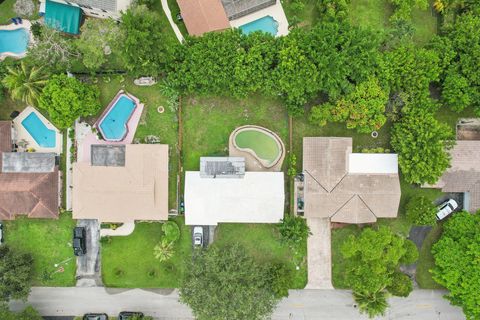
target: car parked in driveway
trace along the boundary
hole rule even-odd
[[[108,320],[108,315],[104,313],[88,313],[83,316],[83,320]]]
[[[4,224],[0,223],[0,245],[4,242],[3,231],[3,225]]]
[[[443,203],[439,206],[438,207],[438,212],[436,213],[436,217],[438,221],[440,221],[446,218],[458,208],[458,203],[453,199],[449,199]]]
[[[73,231],[73,244],[74,254],[77,256],[82,256],[82,255],[86,254],[87,250],[86,249],[86,231],[85,227],[75,227]]]
[[[199,226],[195,226],[193,230],[193,242],[195,247],[202,247],[204,238],[203,235],[203,227]]]
[[[141,312],[140,312],[123,311],[119,313],[118,320],[126,320],[133,319],[133,317],[136,317],[138,319],[142,319],[144,316],[145,315]]]

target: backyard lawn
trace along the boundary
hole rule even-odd
[[[150,135],[158,137],[161,143],[169,145],[169,208],[177,209],[177,185],[178,161],[178,154],[177,150],[178,144],[178,132],[177,115],[176,110],[172,110],[167,107],[166,98],[160,94],[159,84],[149,87],[140,87],[133,84],[133,80],[129,78],[122,81],[123,76],[109,76],[110,82],[106,83],[104,78],[99,78],[98,83],[101,93],[100,99],[102,107],[106,107],[119,90],[123,89],[139,98],[141,102],[145,104],[145,108],[135,135],[139,142],[144,142],[144,138]],[[165,111],[161,114],[157,112],[157,106],[164,106]]]
[[[278,100],[259,96],[253,96],[243,100],[236,100],[224,97],[184,97],[183,102],[183,165],[185,170],[199,170],[199,160],[201,156],[228,156],[228,140],[231,133],[236,127],[249,124],[263,126],[277,133],[287,146],[288,127],[286,110],[282,102]]]
[[[155,222],[156,223],[143,222],[137,223],[134,232],[128,236],[107,237],[102,239],[102,275],[105,286],[111,287],[134,288],[174,288],[179,286],[184,263],[185,259],[191,259],[192,245],[190,231],[190,227],[184,225],[184,219],[180,217],[173,219],[179,226],[181,230],[181,234],[180,239],[174,244],[174,254],[172,258],[165,262],[159,262],[154,256],[154,247],[162,238],[161,223]]]
[[[34,285],[39,286],[75,286],[76,261],[71,244],[72,238],[72,231],[76,224],[68,211],[60,214],[59,220],[47,219],[33,219],[22,217],[17,217],[16,220],[4,222],[5,225],[4,230],[5,243],[15,249],[31,254],[34,258]],[[63,267],[64,271],[59,271],[60,268],[53,265],[59,264]]]
[[[6,0],[1,3],[0,4],[0,24],[8,24],[11,22],[10,19],[17,16],[14,11],[13,9],[14,3],[15,5],[16,0]]]
[[[243,246],[252,257],[259,263],[276,262],[282,262],[289,266],[294,274],[292,289],[300,289],[305,287],[307,280],[306,243],[304,243],[300,252],[294,253],[286,246],[280,242],[280,236],[277,229],[277,225],[273,224],[219,224],[216,230],[216,236],[214,245],[221,246],[238,243]],[[296,270],[297,265],[301,268]]]

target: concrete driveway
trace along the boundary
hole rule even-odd
[[[102,286],[101,273],[100,244],[100,226],[97,220],[87,219],[78,220],[77,226],[86,228],[87,253],[85,255],[77,257],[77,272],[76,270],[77,287],[89,287]]]
[[[331,278],[331,235],[330,222],[329,218],[307,218],[307,223],[312,234],[309,237],[307,241],[308,267],[308,281],[306,289],[333,289]]]

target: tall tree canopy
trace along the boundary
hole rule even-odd
[[[243,248],[237,245],[221,247],[211,246],[207,249],[198,252],[188,264],[180,289],[180,300],[191,307],[196,318],[200,320],[222,320],[226,319],[237,320],[249,319],[254,320],[267,318],[272,312],[277,302],[272,287],[272,279],[269,269],[262,265],[257,264],[252,258],[248,256]]]
[[[3,244],[0,248],[0,301],[8,301],[12,299],[25,299],[28,297],[32,283],[33,273],[33,258],[31,255],[18,252]]]
[[[75,78],[62,74],[58,75],[53,75],[46,85],[39,99],[39,106],[47,111],[53,122],[60,128],[66,128],[71,126],[78,117],[96,114],[100,110],[99,95],[99,91],[97,87],[83,83]]]
[[[5,320],[43,320],[43,317],[34,309],[30,306],[27,307],[23,310],[19,312],[14,312],[9,310],[9,306],[5,303],[1,303],[0,306],[0,319]]]
[[[471,214],[467,212],[460,212],[453,215],[444,225],[442,236],[438,242],[434,245],[432,250],[435,261],[435,267],[433,270],[433,279],[449,290],[447,297],[453,304],[462,307],[467,319],[471,320],[480,318],[480,297],[479,293],[480,273],[480,266],[479,262],[480,252],[480,214]]]
[[[47,81],[47,76],[44,72],[44,69],[40,67],[28,66],[23,60],[17,67],[7,67],[8,72],[2,81],[3,85],[9,90],[10,94],[13,99],[22,101],[32,106],[36,106],[41,92]]]
[[[394,126],[392,133],[391,144],[393,148],[398,154],[399,165],[406,181],[410,183],[421,184],[428,183],[433,185],[448,167],[450,162],[450,157],[447,151],[453,146],[454,135],[451,129],[448,125],[438,122],[431,111],[431,107],[419,104],[412,109],[398,122]],[[429,103],[427,99],[425,103]]]
[[[389,291],[393,294],[405,296],[411,291],[412,286],[408,287],[408,282],[406,289],[410,288],[410,291],[404,289],[405,285],[405,278],[398,274],[398,268],[401,263],[409,264],[414,262],[418,257],[418,252],[414,244],[411,246],[411,241],[394,234],[388,227],[380,227],[377,231],[370,228],[366,228],[357,236],[352,235],[342,244],[341,251],[345,261],[345,280],[349,287],[353,290],[355,298],[359,304],[360,310],[366,312],[371,316],[383,314],[387,306],[385,296],[382,292]]]
[[[121,50],[127,69],[136,75],[159,75],[164,68],[166,64],[171,58],[171,48],[173,44],[171,37],[162,28],[164,22],[156,11],[149,10],[145,5],[138,5],[130,8],[122,15],[121,20],[120,29],[125,36],[122,42]]]

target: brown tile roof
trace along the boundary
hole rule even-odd
[[[15,215],[26,215],[31,218],[58,218],[58,211],[59,203],[58,199],[59,173],[56,166],[53,172],[43,173],[6,173],[0,172],[0,218],[4,220],[11,220],[15,218]],[[0,171],[2,167],[2,156],[3,152],[10,152],[12,148],[11,131],[11,121],[0,121]]]
[[[451,160],[450,166],[434,185],[425,185],[425,187],[441,188],[443,192],[470,192],[470,203],[469,208],[471,212],[475,212],[480,209],[480,140],[457,140],[455,146],[450,150]]]
[[[54,172],[48,173],[0,173],[0,218],[7,220],[15,219],[15,215],[26,215],[31,218],[58,218],[58,209],[59,205],[58,196],[58,183],[59,177],[58,168],[55,168]]]
[[[305,216],[322,218],[331,217],[331,222],[352,223],[364,223],[375,222],[377,218],[397,216],[401,193],[398,173],[381,174],[349,173],[347,168],[349,155],[352,151],[352,138],[305,137],[303,141],[303,167],[305,175]]]
[[[201,35],[206,32],[222,30],[231,28],[222,4],[220,0],[177,0],[183,20],[190,35]]]

